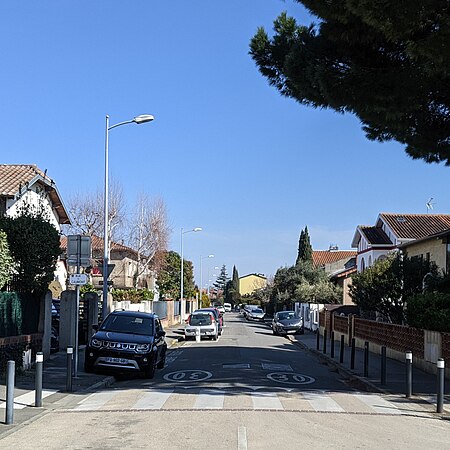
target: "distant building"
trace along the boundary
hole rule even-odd
[[[239,277],[239,291],[240,295],[250,294],[259,289],[264,288],[267,284],[267,278],[262,274],[254,273]]]

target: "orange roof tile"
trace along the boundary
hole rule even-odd
[[[319,251],[313,250],[312,254],[313,262],[314,266],[322,266],[326,264],[330,264],[338,261],[351,258],[356,257],[357,253],[356,251],[332,251],[328,250],[324,251]]]
[[[23,186],[38,175],[44,177],[44,173],[35,165],[16,165],[0,164],[0,195],[5,196],[13,196],[19,192],[19,186]]]

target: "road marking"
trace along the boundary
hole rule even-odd
[[[14,398],[14,409],[18,410],[27,407],[34,406],[35,400],[35,391],[30,391],[26,393]],[[45,398],[59,391],[57,390],[42,390],[42,398]],[[6,402],[0,402],[0,409],[6,409]]]
[[[273,372],[269,374],[266,377],[272,381],[285,384],[310,384],[315,382],[314,378],[309,376],[295,373],[287,372]]]
[[[239,427],[238,428],[238,450],[247,450],[247,438],[246,427],[242,426],[241,426]]]
[[[214,390],[205,390],[200,391],[199,395],[197,396],[195,404],[194,409],[223,409],[224,399],[224,393],[220,391]]]
[[[243,363],[245,364],[222,364],[222,368],[225,369],[248,369],[250,368],[250,364],[246,363],[248,364]]]
[[[186,370],[184,371],[179,371],[173,372],[166,374],[163,378],[167,381],[171,381],[181,383],[192,382],[196,382],[203,381],[212,377],[212,373],[207,371],[199,370]]]
[[[149,392],[145,392],[141,398],[133,405],[132,409],[149,409],[153,410],[162,408],[167,400],[173,392],[173,388],[168,390],[153,390]]]
[[[268,392],[265,393],[261,392],[252,392],[251,395],[254,409],[256,410],[261,409],[280,410],[284,409],[276,393]]]
[[[262,363],[262,369],[266,370],[277,371],[288,371],[292,372],[293,370],[291,366],[287,364],[276,364],[266,363]]]
[[[402,414],[402,412],[393,404],[377,395],[360,394],[356,394],[356,397],[361,401],[373,409],[378,413],[391,414]]]
[[[322,412],[324,411],[329,412],[344,412],[344,409],[336,402],[331,398],[324,394],[320,393],[315,393],[305,392],[301,395],[308,401],[315,411]]]
[[[99,409],[115,396],[117,395],[117,391],[105,391],[91,394],[86,398],[80,402],[78,406],[73,409],[80,410],[84,411],[89,410],[97,410]]]

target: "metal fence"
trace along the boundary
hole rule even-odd
[[[152,308],[154,313],[157,314],[160,319],[164,319],[167,318],[167,302],[163,301],[153,301],[153,303]],[[176,306],[175,304],[175,308],[176,310]]]

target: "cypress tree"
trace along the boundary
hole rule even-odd
[[[307,226],[305,226],[305,229],[301,231],[299,241],[298,254],[296,264],[297,266],[301,261],[308,262],[312,262],[312,248],[308,231]]]

